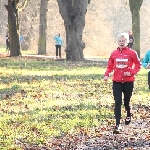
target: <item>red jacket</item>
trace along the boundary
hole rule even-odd
[[[134,81],[135,79],[134,75],[136,75],[139,70],[140,72],[141,64],[141,63],[137,55],[136,51],[131,49],[127,47],[126,47],[122,49],[122,51],[118,48],[112,52],[107,65],[107,69],[104,76],[109,76],[112,71],[114,71],[113,74],[113,79],[111,80],[118,82],[127,82]],[[131,74],[131,76],[124,76],[124,72],[130,72]]]

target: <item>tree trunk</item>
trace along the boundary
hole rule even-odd
[[[45,53],[46,55],[46,36],[47,22],[46,12],[47,13],[48,0],[41,0],[40,11],[40,20],[39,31],[39,35],[38,50],[38,54],[44,55]]]
[[[82,40],[82,35],[85,24],[85,16],[87,9],[88,3],[91,1],[85,0],[57,0],[59,6],[59,10],[62,17],[63,18],[66,32],[66,50],[65,48],[66,56],[66,60],[73,61],[79,61],[84,59],[83,50],[85,48],[85,44]]]
[[[19,56],[20,54],[20,47],[19,40],[18,29],[17,31],[18,27],[18,9],[17,11],[16,6],[17,2],[19,2],[18,0],[16,3],[15,0],[8,0],[8,5],[4,7],[6,7],[8,11],[8,26],[9,30],[10,46],[10,56]]]
[[[143,2],[143,0],[129,0],[130,9],[132,16],[132,29],[135,41],[135,45],[134,43],[133,48],[134,49],[136,50],[139,57],[140,57],[140,8]]]

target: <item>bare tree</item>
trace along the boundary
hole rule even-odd
[[[8,0],[8,5],[5,5],[5,6],[8,11],[8,28],[9,32],[10,44],[10,56],[19,56],[20,54],[20,49],[19,38],[18,31],[19,27],[18,18],[18,12],[17,5],[19,2],[19,0]]]
[[[46,54],[46,36],[47,22],[47,17],[46,13],[47,13],[48,0],[41,0],[40,9],[40,18],[39,33],[39,37],[38,50],[38,54]]]
[[[66,32],[66,43],[67,45],[65,50],[66,54],[66,59],[72,61],[79,61],[84,59],[83,50],[85,48],[85,44],[82,40],[82,35],[85,24],[85,16],[87,9],[88,3],[91,1],[87,0],[57,0],[59,6],[59,10],[62,17],[63,18]]]
[[[20,1],[18,0],[8,0],[8,5],[4,5],[6,8],[8,12],[8,27],[10,42],[10,56],[19,56],[21,54],[20,51],[19,34],[19,18],[18,16],[19,12],[23,11],[24,8],[27,7],[29,0],[21,0],[21,4],[20,2],[19,4]]]
[[[132,30],[134,35],[135,43],[133,47],[137,52],[137,53],[140,58],[140,8],[143,2],[143,0],[129,0],[130,9],[132,16]]]

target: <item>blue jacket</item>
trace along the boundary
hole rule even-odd
[[[147,53],[146,53],[144,58],[142,62],[142,65],[145,69],[146,67],[150,62],[150,50],[148,50]]]
[[[63,45],[62,38],[61,37],[56,35],[54,38],[55,42],[55,45]]]
[[[20,43],[21,45],[24,39],[23,36],[20,36]]]

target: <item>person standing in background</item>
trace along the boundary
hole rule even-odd
[[[142,61],[142,65],[145,69],[149,69],[148,74],[148,87],[150,90],[150,50],[148,50],[145,55],[144,59]]]
[[[10,42],[9,37],[10,36],[6,35],[6,51],[9,51],[10,49]]]
[[[61,58],[61,46],[63,46],[63,42],[61,36],[60,38],[60,33],[54,36],[56,50],[56,58]]]
[[[21,45],[24,39],[22,35],[20,35],[20,45]]]
[[[132,49],[132,47],[134,43],[134,39],[132,31],[129,31],[129,40],[128,47]]]
[[[20,47],[22,51],[22,43],[24,39],[22,35],[20,35],[20,40],[19,38],[20,43]]]

